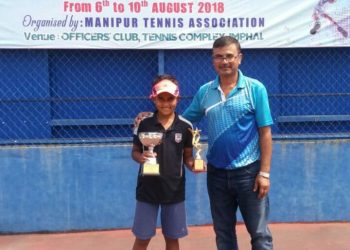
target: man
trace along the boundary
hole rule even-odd
[[[229,250],[238,249],[235,227],[237,207],[239,207],[244,221],[251,238],[252,250],[273,250],[272,236],[268,227],[269,201],[268,196],[270,185],[269,175],[272,151],[272,139],[270,126],[273,122],[271,117],[266,89],[260,81],[244,76],[239,69],[242,58],[240,44],[235,38],[228,36],[217,38],[213,45],[212,56],[214,67],[218,75],[215,80],[209,82],[200,87],[189,107],[185,111],[183,116],[192,122],[198,122],[205,114],[208,120],[207,185],[214,228],[216,235],[216,242],[218,250]]]

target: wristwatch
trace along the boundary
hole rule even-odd
[[[270,178],[270,173],[266,172],[260,171],[258,175],[268,179]]]

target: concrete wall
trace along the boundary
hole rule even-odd
[[[133,218],[135,202],[135,188],[138,165],[130,159],[130,145],[122,144],[118,145],[96,145],[86,146],[78,145],[0,147],[0,232],[7,233],[54,231],[93,230],[131,227]],[[328,140],[326,141],[274,141],[274,150],[272,172],[272,187],[270,195],[271,207],[271,221],[276,222],[350,221],[350,197],[348,193],[350,174],[350,140]],[[211,222],[206,186],[206,175],[187,172],[187,208],[189,225],[207,224]]]

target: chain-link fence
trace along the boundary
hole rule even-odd
[[[65,143],[130,141],[132,136],[132,122],[137,113],[141,111],[153,110],[153,106],[148,98],[153,78],[160,73],[167,73],[175,75],[179,79],[182,99],[177,107],[180,114],[188,105],[199,86],[215,77],[211,61],[211,50],[167,50],[163,51],[153,50],[0,50],[0,144]],[[307,137],[350,137],[350,48],[306,48],[304,49],[267,49],[243,50],[244,57],[241,69],[244,74],[258,79],[264,83],[268,91],[274,120],[273,133],[276,138]],[[206,127],[205,121],[195,125],[203,129],[205,135]]]

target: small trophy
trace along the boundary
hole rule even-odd
[[[148,152],[153,155],[153,150],[156,145],[160,144],[163,137],[163,133],[157,132],[142,132],[140,133],[139,134],[139,138],[141,142],[144,146],[148,147]],[[156,160],[156,157],[148,157],[145,163],[143,164],[142,169],[142,174],[145,175],[160,175],[159,166],[159,165]]]
[[[202,150],[202,144],[199,143],[200,137],[200,131],[202,131],[197,129],[197,127],[195,130],[191,129],[190,130],[193,136],[192,142],[193,146],[196,150],[195,156],[195,160],[194,164],[193,171],[198,172],[202,172],[206,170],[205,163],[203,159],[201,157],[200,153]]]

